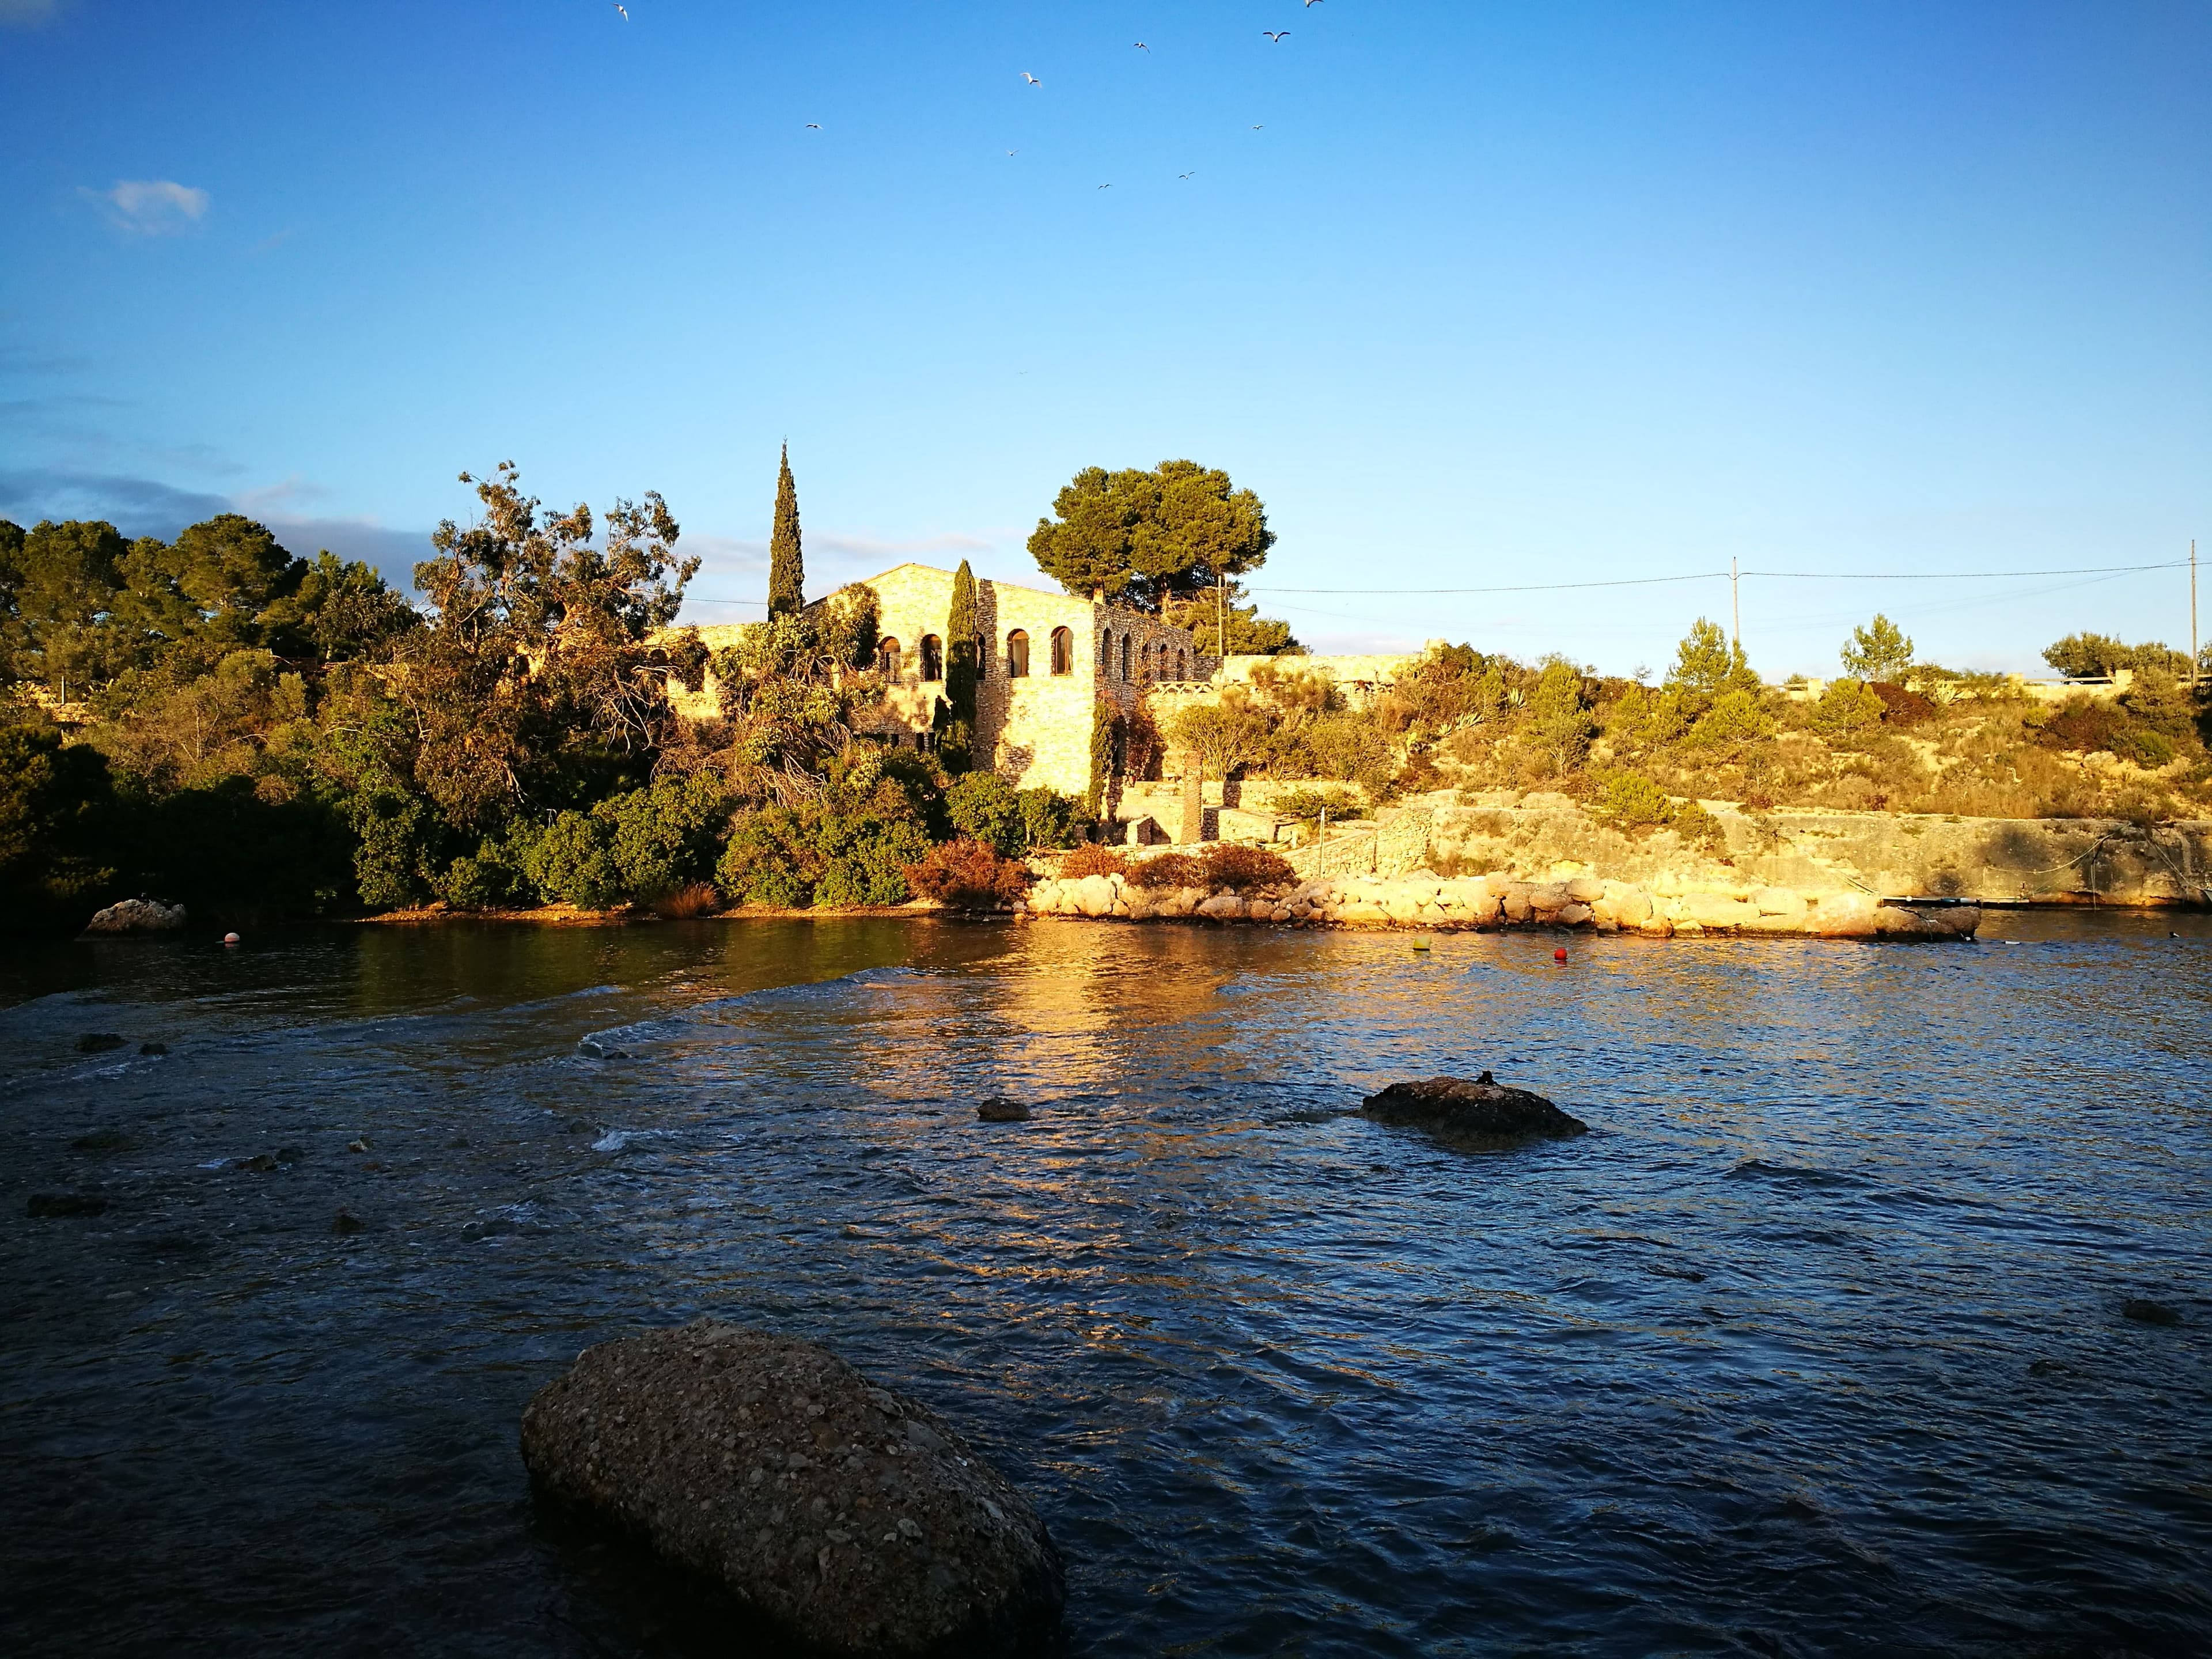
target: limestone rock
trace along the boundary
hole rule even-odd
[[[1112,912],[1115,895],[1115,884],[1109,877],[1094,874],[1079,878],[1069,895],[1078,913],[1088,917],[1102,917]]]
[[[97,911],[84,929],[88,933],[116,934],[171,932],[183,929],[188,917],[184,905],[167,906],[149,899],[126,899]]]
[[[878,1387],[826,1350],[785,1337],[704,1320],[587,1348],[569,1370],[534,1395],[521,1420],[522,1455],[538,1490],[550,1500],[623,1531],[819,1649],[843,1656],[1012,1655],[1048,1639],[1064,1604],[1064,1567],[1043,1524],[1023,1497],[927,1408]]]
[[[1595,913],[1589,904],[1571,902],[1558,911],[1555,918],[1559,925],[1568,927],[1580,926],[1593,921]]]
[[[1220,921],[1240,920],[1247,914],[1246,901],[1234,895],[1225,893],[1206,898],[1194,907],[1196,914],[1212,920]]]
[[[1528,1091],[1496,1084],[1486,1071],[1475,1081],[1447,1076],[1395,1084],[1364,1100],[1362,1110],[1385,1122],[1413,1124],[1461,1134],[1491,1138],[1565,1137],[1586,1133],[1588,1126],[1546,1099]]]
[[[1752,902],[1762,915],[1801,918],[1806,914],[1808,907],[1803,896],[1793,890],[1769,886],[1754,893]]]
[[[1554,915],[1571,902],[1566,884],[1553,882],[1535,884],[1528,889],[1528,901],[1530,910],[1540,915]]]
[[[1571,902],[1585,904],[1591,904],[1606,895],[1607,884],[1600,878],[1586,875],[1572,878],[1565,884],[1567,896]]]
[[[1738,927],[1755,920],[1759,913],[1753,907],[1743,902],[1721,894],[1692,893],[1681,899],[1681,919],[1696,922],[1702,928]]]
[[[1808,915],[1806,931],[1823,938],[1871,938],[1876,934],[1875,904],[1872,896],[1848,890],[1820,893]]]

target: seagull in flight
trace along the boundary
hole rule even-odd
[[[811,123],[805,124],[806,128],[810,130],[821,130],[821,124],[809,122]]]
[[[1139,41],[1133,43],[1133,49],[1143,50],[1149,52],[1151,49],[1146,42]]]
[[[625,7],[617,3],[613,5],[625,21],[629,21],[629,17]]]
[[[1005,153],[1010,157],[1014,155],[1018,152],[1014,149],[1009,149]]]
[[[1191,171],[1176,175],[1179,179],[1187,179],[1194,176],[1195,170]]]
[[[1039,86],[1042,84],[1039,78],[1026,71],[1022,72],[1023,77],[1030,85]]]
[[[1109,183],[1099,185],[1097,188],[1103,191],[1103,190],[1111,188],[1114,186]]]
[[[1286,37],[1289,31],[1262,31],[1263,34],[1277,44],[1283,39]]]

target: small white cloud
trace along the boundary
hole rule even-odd
[[[181,234],[194,227],[206,214],[210,200],[208,191],[170,180],[123,180],[106,191],[85,191],[85,196],[100,204],[112,224],[131,234],[149,236]]]
[[[45,22],[53,15],[57,9],[56,0],[0,0],[0,25],[30,27]]]

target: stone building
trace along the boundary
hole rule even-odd
[[[975,753],[1020,787],[1045,787],[1079,796],[1089,787],[1094,714],[1101,703],[1132,717],[1150,687],[1211,680],[1217,665],[1188,631],[1136,609],[980,578],[975,584],[980,664]],[[936,702],[942,696],[953,572],[908,562],[863,581],[878,596],[878,665],[891,682],[889,696],[862,728],[895,741],[926,747]]]

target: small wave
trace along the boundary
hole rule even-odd
[[[589,1057],[605,1059],[635,1058],[637,1045],[680,1036],[688,1027],[720,1023],[731,1011],[836,1000],[857,990],[884,988],[930,977],[928,971],[902,965],[866,969],[828,980],[771,988],[731,997],[713,999],[627,1024],[589,1033],[579,1041],[578,1048]]]
[[[1755,1158],[1739,1162],[1728,1174],[1729,1179],[1765,1179],[1795,1186],[1824,1188],[1860,1187],[1868,1184],[1863,1177],[1843,1172],[1776,1164]]]

